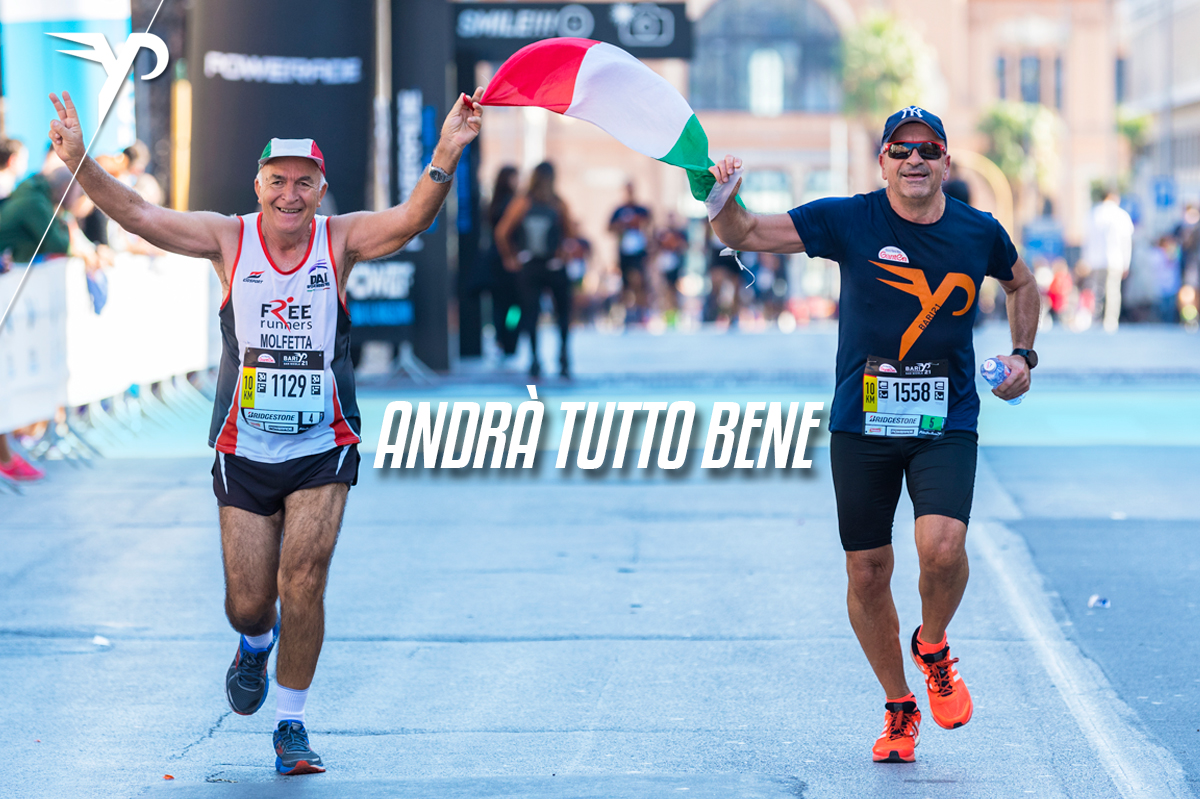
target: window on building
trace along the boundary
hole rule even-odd
[[[759,48],[750,54],[748,73],[750,94],[749,101],[750,110],[753,114],[761,116],[778,116],[784,109],[784,61],[778,50],[771,48]]]
[[[1022,102],[1031,103],[1041,103],[1041,69],[1041,63],[1040,58],[1033,56],[1025,56],[1020,59],[1020,94]]]
[[[1003,100],[1007,99],[1007,65],[1005,57],[1001,56],[997,58],[996,66],[997,92],[998,99]]]
[[[771,170],[760,170],[746,173],[740,193],[748,209],[756,213],[765,214],[783,213],[795,206],[790,175],[786,172]]]
[[[1056,109],[1063,109],[1064,78],[1064,71],[1063,58],[1060,56],[1055,58],[1054,67],[1054,104]]]
[[[690,102],[694,109],[746,110],[758,114],[771,115],[791,111],[836,111],[841,105],[839,59],[840,37],[836,25],[818,0],[719,0],[695,23],[695,51],[690,70]]]
[[[1117,58],[1115,64],[1115,98],[1117,104],[1123,104],[1126,100],[1127,63],[1125,58]]]

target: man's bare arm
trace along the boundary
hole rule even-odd
[[[167,251],[221,262],[225,251],[236,247],[236,238],[240,229],[238,219],[209,212],[178,212],[148,203],[130,188],[111,176],[90,157],[85,155],[82,132],[75,108],[68,93],[64,92],[62,102],[53,94],[49,96],[59,116],[51,122],[50,137],[56,153],[74,173],[80,186],[101,210],[124,229]]]
[[[749,212],[735,201],[740,183],[730,195],[723,209],[711,222],[714,232],[725,245],[739,251],[766,252],[784,254],[805,252],[804,244],[788,214],[758,215]],[[727,183],[732,177],[735,170],[741,167],[741,161],[731,156],[727,156],[709,169],[720,184]]]
[[[1013,279],[998,281],[1006,292],[1006,308],[1014,348],[1033,349],[1040,313],[1040,294],[1034,277],[1022,259],[1018,258],[1012,267]],[[1024,357],[1003,355],[999,357],[1012,372],[1005,381],[993,389],[993,393],[1003,399],[1012,399],[1027,392],[1030,386],[1030,372]]]
[[[331,232],[334,237],[335,248],[343,252],[347,271],[355,262],[374,259],[399,250],[415,236],[428,228],[434,221],[453,183],[435,184],[426,172],[418,182],[408,199],[401,204],[381,212],[359,212],[336,217],[331,222]],[[432,157],[432,165],[454,174],[464,147],[478,135],[481,123],[481,108],[478,103],[483,91],[480,87],[471,98],[461,95],[444,122],[440,139]]]

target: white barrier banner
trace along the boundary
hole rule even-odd
[[[64,293],[68,261],[59,258],[33,266],[17,301],[0,332],[0,433],[53,417],[57,408],[66,402],[67,391],[66,346],[67,313]],[[12,271],[0,276],[0,309],[7,308],[21,281],[25,266],[17,265]]]
[[[132,385],[152,383],[185,373],[210,367],[210,328],[218,323],[210,314],[213,269],[208,261],[173,255],[155,257],[121,254],[112,268],[106,269],[108,299],[100,314],[95,314],[82,263],[72,259],[67,271],[67,400],[70,405],[82,405],[121,393]]]

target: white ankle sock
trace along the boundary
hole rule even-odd
[[[277,684],[277,704],[275,724],[285,720],[305,722],[305,707],[308,690],[293,690]]]
[[[243,636],[248,646],[254,650],[263,651],[271,645],[273,638],[273,631],[269,631],[261,635],[255,636]]]

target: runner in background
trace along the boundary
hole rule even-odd
[[[645,264],[651,227],[651,213],[647,208],[637,203],[634,184],[631,180],[625,187],[626,201],[613,212],[608,229],[618,237],[619,262],[626,310],[626,324],[645,324],[648,314],[647,277],[645,271]]]

